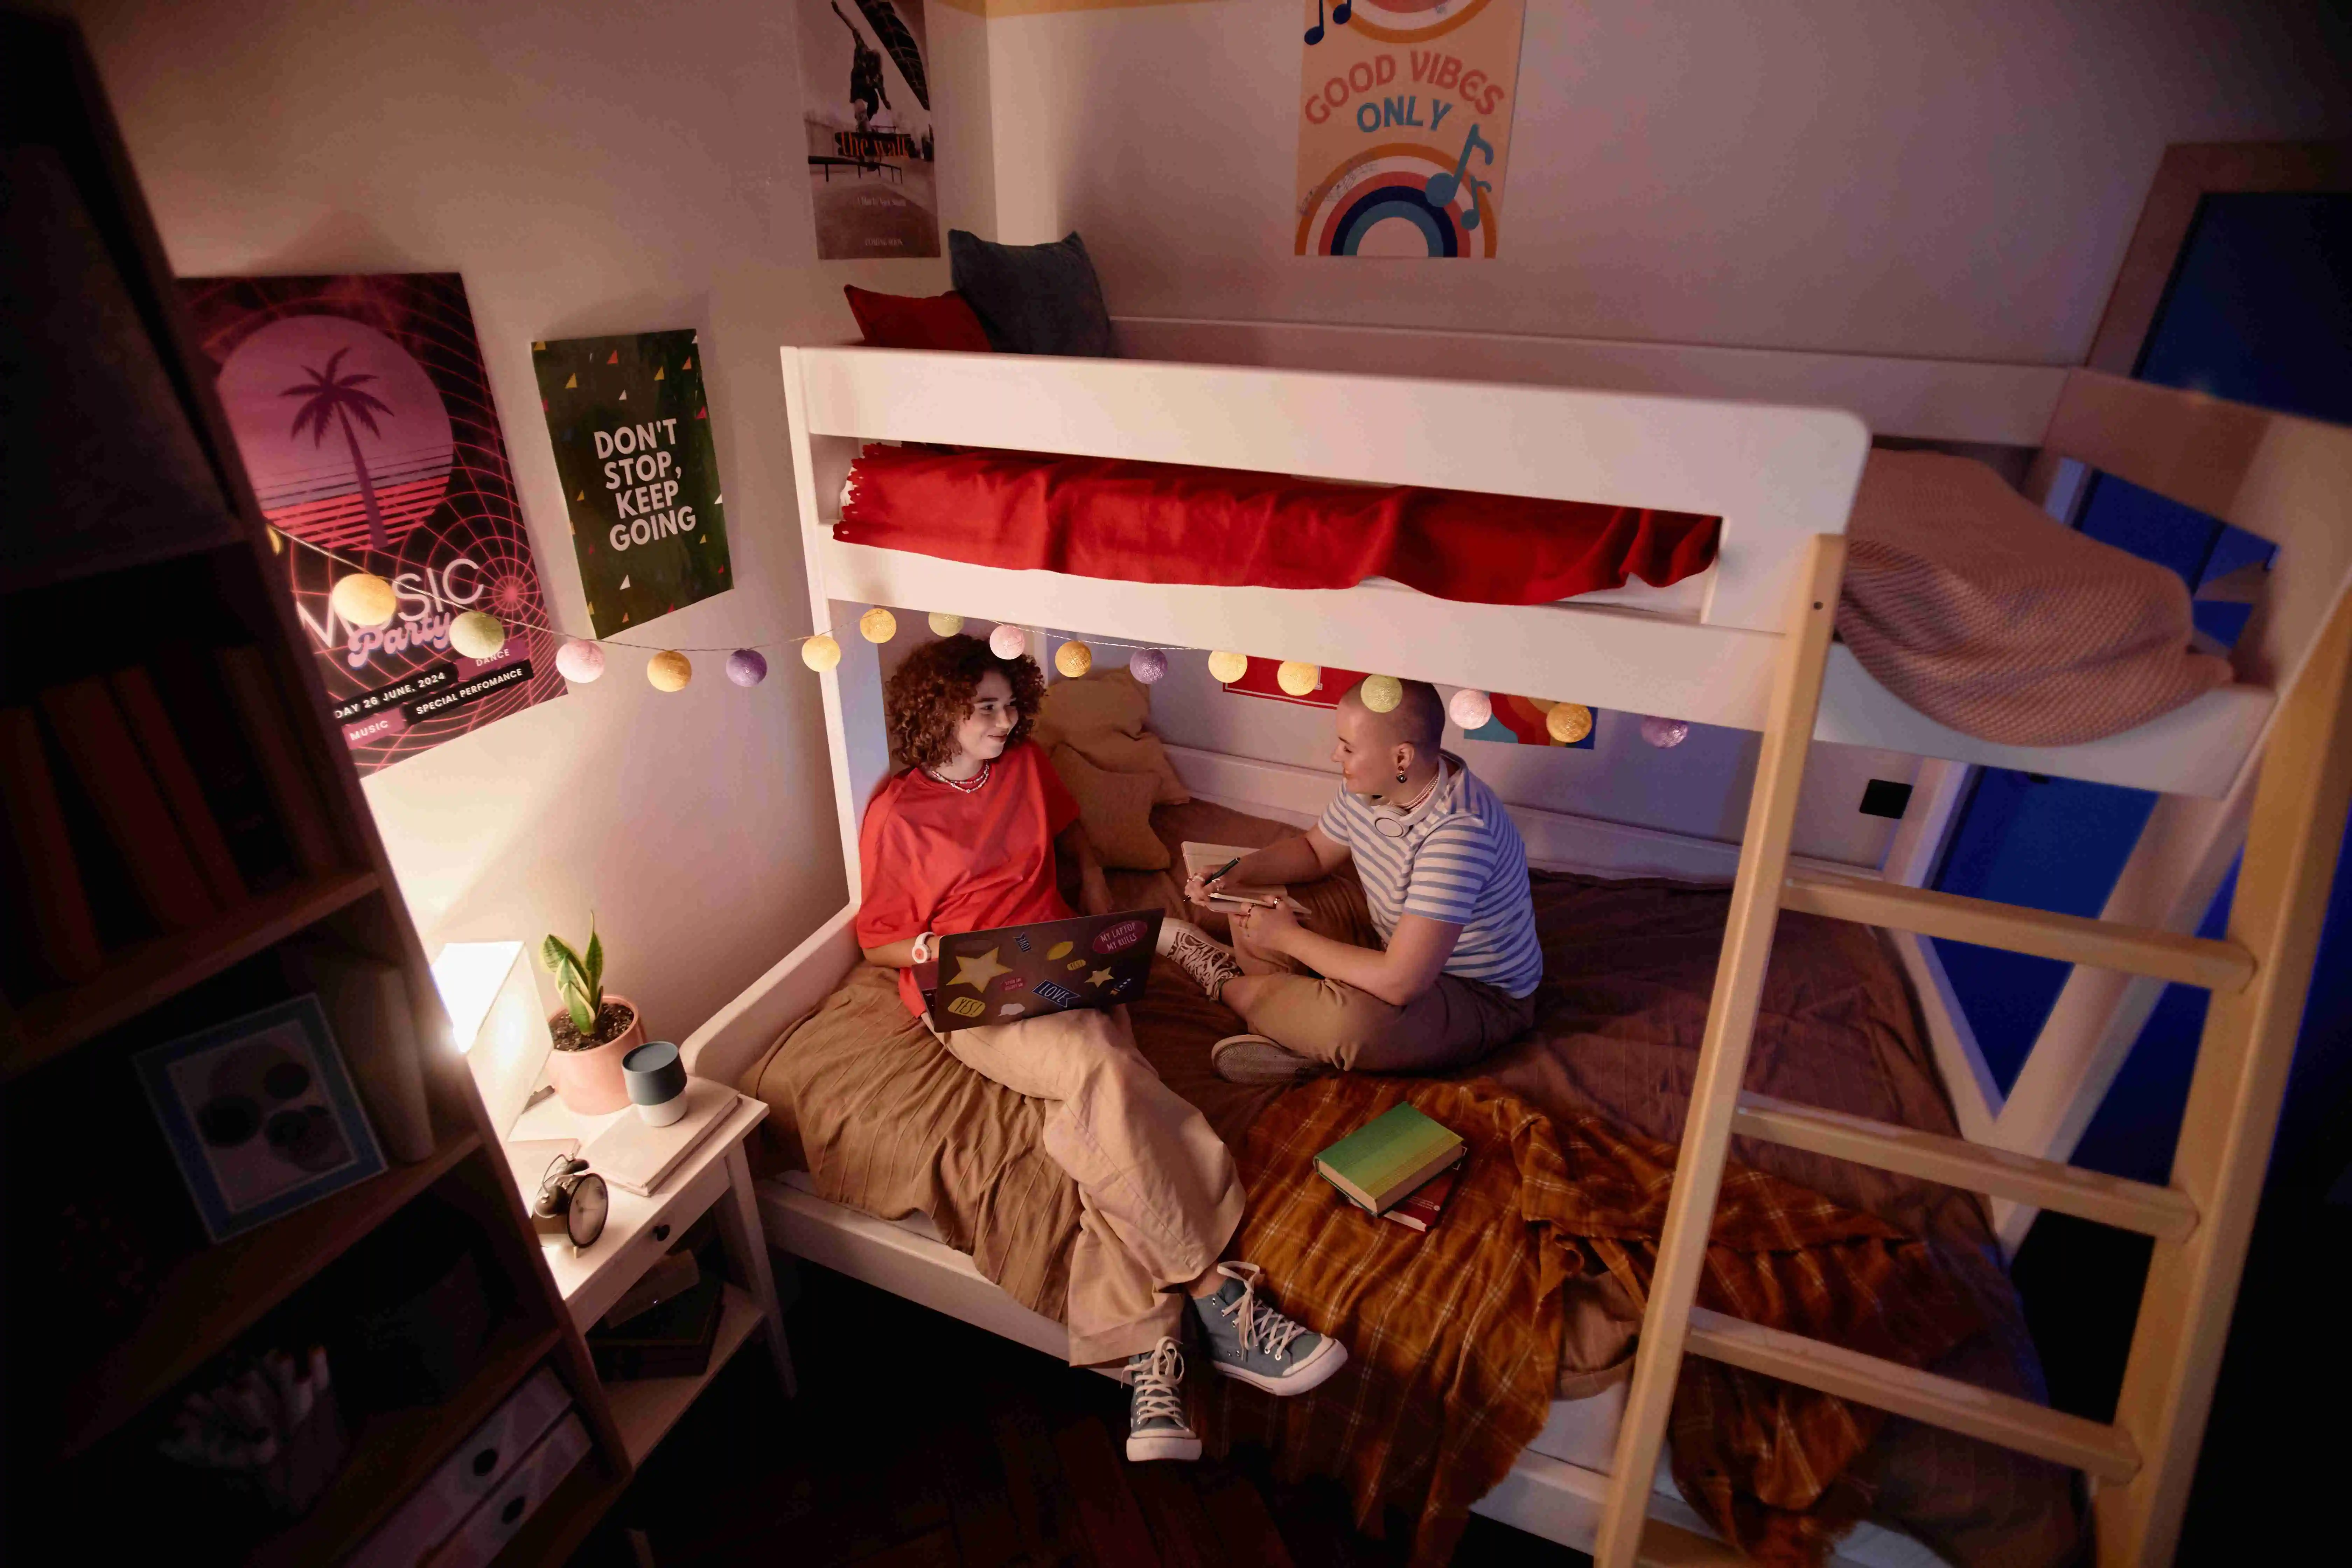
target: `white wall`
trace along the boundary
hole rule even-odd
[[[1499,258],[1477,264],[1328,260],[1290,257],[1301,47],[1296,3],[1225,0],[1012,17],[989,24],[1001,238],[1026,243],[1083,233],[1114,313],[1384,324],[2047,363],[2081,363],[2163,147],[2179,141],[2311,138],[2352,131],[2352,35],[2340,6],[2167,0],[1529,0]]]
[[[702,332],[737,588],[651,625],[646,639],[720,647],[806,633],[809,618],[784,440],[777,344],[854,339],[842,282],[906,293],[946,288],[945,261],[817,265],[810,229],[792,14],[783,3],[658,8],[613,3],[466,5],[457,0],[363,0],[332,6],[92,0],[78,8],[174,269],[182,275],[457,270],[466,281],[547,595],[559,626],[584,633],[588,623],[529,352],[533,339],[691,326]],[[366,791],[427,948],[448,940],[584,933],[592,909],[609,951],[609,982],[641,1004],[654,1033],[680,1038],[840,906],[844,895],[817,689],[789,649],[775,650],[767,683],[746,692],[725,682],[718,656],[700,656],[688,690],[665,697],[643,680],[644,654],[614,652],[604,680],[373,776]],[[966,151],[986,130],[976,18],[940,9],[931,18],[947,221],[969,223],[987,196],[987,161]]]

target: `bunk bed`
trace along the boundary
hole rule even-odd
[[[1128,361],[784,348],[782,363],[810,600],[817,628],[847,628],[867,604],[956,612],[1180,647],[1218,647],[1733,726],[1764,736],[1743,845],[1728,847],[1562,817],[1528,826],[1532,858],[1607,875],[1714,868],[1729,884],[1721,951],[1632,1379],[1600,1422],[1567,1410],[1475,1510],[1583,1550],[1601,1563],[1737,1561],[1656,1478],[1669,1398],[1685,1353],[1801,1384],[2077,1469],[2091,1478],[2099,1563],[2169,1561],[2316,943],[2332,837],[2352,795],[2346,694],[2352,653],[2352,433],[2082,371],[1356,330],[1120,321]],[[1832,638],[1848,513],[1873,437],[2032,452],[2027,493],[2057,508],[2088,471],[2116,475],[2275,542],[2280,566],[2232,660],[2236,680],[2130,732],[2067,748],[1994,745],[1934,724],[1874,683]],[[1338,590],[1140,584],[982,565],[836,538],[843,481],[869,441],[1069,455],[1675,510],[1721,519],[1720,549],[1696,591],[1612,594],[1533,605],[1454,603],[1378,580]],[[2112,1426],[1693,1307],[1701,1253],[1733,1136],[1984,1194],[2009,1244],[2045,1207],[2150,1234],[2158,1246],[2116,1420]],[[1898,932],[1958,1134],[1930,1132],[1740,1091],[1779,912],[1785,910]],[[1927,891],[1921,881],[1967,767],[2002,766],[2165,792],[2101,921],[2043,915]],[[1013,1300],[922,1222],[868,1215],[779,1179],[762,1189],[776,1245],[1049,1352],[1066,1345],[1059,1324]],[[2162,1188],[2103,1177],[2063,1163],[2159,984],[2176,980],[2215,990],[2173,1183]],[[1927,935],[1980,942],[2074,962],[2088,981],[2001,1105],[1934,973]],[[1791,863],[1789,837],[1811,740],[1864,744],[1938,759],[1880,875]],[[735,1080],[859,967],[852,902],[687,1041],[693,1071]],[[856,886],[860,808],[888,771],[875,650],[845,636],[843,661],[822,679],[845,864]],[[1318,804],[1297,772],[1202,753],[1178,759],[1196,792],[1262,817],[1298,822]],[[2187,936],[2242,844],[2247,848],[2226,940]],[[1898,1537],[1854,1535],[1837,1562],[1932,1561]],[[1453,380],[1396,374],[1440,363]]]

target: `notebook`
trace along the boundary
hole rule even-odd
[[[1286,884],[1259,885],[1237,883],[1230,879],[1221,883],[1207,903],[1210,909],[1230,912],[1249,903],[1265,904],[1268,900],[1279,899],[1286,902],[1294,913],[1307,914],[1307,907],[1290,896]],[[1255,852],[1249,847],[1185,842],[1181,845],[1187,878],[1209,875],[1237,858]]]
[[[1462,1138],[1407,1103],[1400,1103],[1320,1152],[1316,1159],[1317,1171],[1351,1199],[1376,1215],[1389,1210],[1434,1175],[1460,1160],[1467,1149]]]
[[[925,998],[932,1026],[941,1034],[974,1026],[1001,1024],[1069,1010],[1109,1007],[1137,1000],[1145,989],[1163,914],[1153,908],[940,936],[937,941],[937,962],[916,966],[916,983]]]
[[[614,1186],[641,1195],[649,1195],[729,1115],[738,1103],[736,1094],[720,1083],[689,1078],[685,1093],[689,1103],[682,1119],[667,1126],[652,1127],[631,1109],[621,1113],[580,1152],[593,1170]]]

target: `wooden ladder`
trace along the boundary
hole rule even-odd
[[[1595,1552],[1597,1567],[1741,1561],[1727,1549],[1645,1517],[1675,1382],[1685,1352],[1780,1378],[2077,1468],[2090,1476],[2101,1568],[2171,1562],[2294,1050],[2352,785],[2352,600],[2339,600],[2283,702],[2263,760],[2226,939],[2214,941],[2036,911],[1946,893],[1788,870],[1792,827],[1843,574],[1845,540],[1826,534],[1813,539],[1783,640],[1721,957]],[[1784,908],[2197,984],[2213,991],[2169,1185],[2155,1186],[1925,1132],[1743,1093],[1741,1087],[1777,915]],[[1738,1133],[2068,1213],[2151,1236],[2156,1243],[2114,1424],[2104,1424],[1694,1306],[1729,1141]]]

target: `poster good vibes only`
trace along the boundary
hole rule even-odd
[[[1525,0],[1356,0],[1351,4],[1304,3],[1295,254],[1298,255],[1468,258],[1495,257],[1502,230],[1504,182],[1513,120]]]

